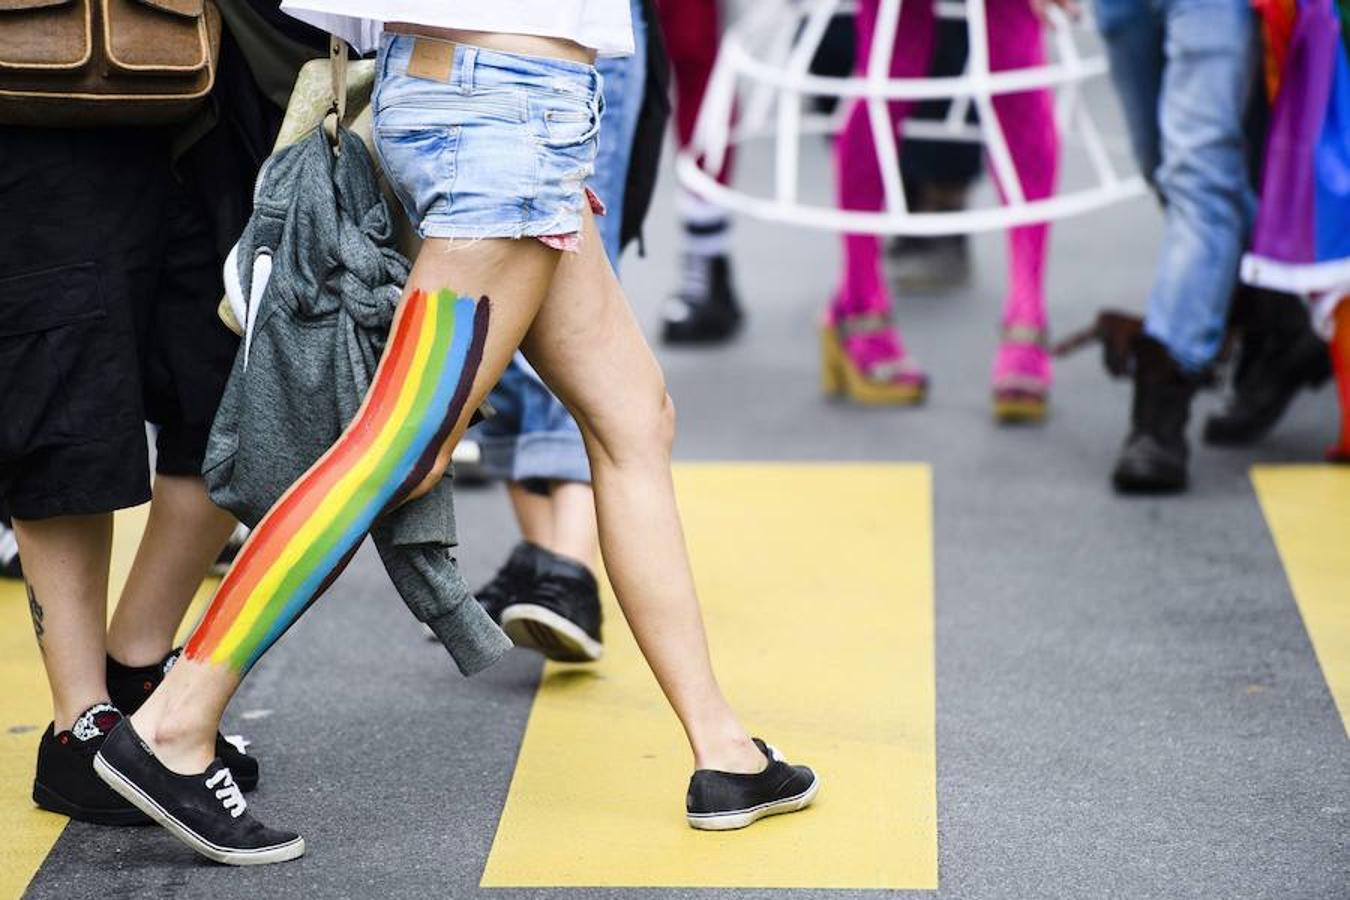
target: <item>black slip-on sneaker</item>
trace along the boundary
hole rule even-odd
[[[124,665],[109,655],[106,664],[106,681],[113,704],[127,716],[133,715],[158,686],[182,653],[181,648],[175,648],[159,663],[136,667]],[[245,794],[256,790],[260,777],[260,768],[257,759],[247,754],[244,749],[218,732],[216,736],[215,753],[226,767],[230,769],[236,783]]]
[[[204,772],[190,775],[176,774],[163,765],[136,733],[129,720],[125,720],[108,735],[94,759],[94,770],[111,788],[199,854],[214,861],[231,865],[258,865],[282,862],[300,857],[305,852],[304,838],[293,832],[265,827],[247,812],[247,804],[229,769],[216,758]]]
[[[585,565],[540,548],[535,561],[535,578],[527,593],[501,611],[500,626],[517,646],[536,650],[552,660],[563,662],[593,662],[603,654],[601,639],[601,611],[596,577]]]
[[[103,825],[143,825],[151,822],[143,813],[109,788],[94,772],[93,759],[109,733],[123,718],[114,706],[105,703],[93,706],[78,717],[70,730],[55,733],[51,724],[40,739],[32,797],[39,808],[65,815],[75,820]]]
[[[536,560],[539,554],[545,552],[543,548],[527,541],[520,541],[512,551],[507,560],[491,581],[478,590],[475,595],[479,603],[494,621],[500,624],[502,611],[528,593],[534,581]]]
[[[702,769],[695,771],[691,779],[686,798],[687,820],[691,827],[701,830],[732,830],[745,827],[763,817],[799,811],[813,802],[821,781],[811,769],[805,766],[787,764],[776,750],[757,737],[752,740],[770,762],[760,773],[744,774]]]

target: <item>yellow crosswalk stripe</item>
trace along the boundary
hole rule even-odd
[[[606,655],[594,669],[548,665],[530,716],[503,816],[482,878],[482,886],[624,886],[935,889],[937,885],[932,517],[929,467],[919,465],[695,464],[676,467],[677,487],[720,679],[753,731],[817,768],[824,782],[815,806],[803,813],[763,821],[742,832],[702,833],[685,826],[682,801],[691,762],[681,733],[610,597],[606,601]]]
[[[0,579],[0,835],[0,897],[20,897],[68,822],[65,817],[38,810],[32,805],[31,794],[37,744],[51,717],[50,697],[40,655],[33,637],[24,584],[18,580]],[[119,597],[145,524],[148,505],[117,513],[111,572],[110,597]],[[216,583],[213,579],[205,582],[184,622],[194,623],[197,611],[209,597]]]
[[[1346,730],[1350,736],[1350,468],[1327,465],[1256,466],[1252,472],[1252,480],[1314,650]]]

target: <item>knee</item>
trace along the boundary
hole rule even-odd
[[[582,424],[595,462],[596,450],[601,460],[617,466],[640,465],[668,465],[672,452],[676,427],[675,403],[663,387],[654,397],[641,403],[628,405],[611,416]]]

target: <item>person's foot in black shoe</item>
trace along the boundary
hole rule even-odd
[[[820,780],[809,767],[786,763],[776,750],[757,737],[752,740],[768,760],[767,768],[756,774],[744,774],[702,769],[696,770],[691,778],[686,798],[687,820],[691,827],[701,830],[731,830],[745,827],[763,817],[799,811],[811,803],[819,790]]]
[[[536,650],[550,659],[561,662],[593,662],[603,654],[601,639],[601,612],[596,578],[584,564],[539,548],[535,559],[534,580],[528,591],[502,610],[500,620],[501,627],[517,646]]]
[[[0,578],[23,579],[23,574],[17,540],[8,517],[0,516]]]
[[[80,821],[103,825],[142,825],[151,822],[142,812],[109,788],[94,772],[93,759],[109,732],[122,721],[122,715],[113,705],[104,703],[91,707],[77,718],[71,729],[56,734],[51,724],[40,740],[32,797],[38,807]]]
[[[732,281],[729,258],[724,255],[706,256],[687,252],[683,258],[681,284],[675,296],[668,301],[663,312],[662,340],[668,344],[705,344],[722,342],[734,336],[742,323],[743,315]]]
[[[1130,433],[1125,442],[1113,473],[1113,484],[1122,493],[1175,493],[1187,489],[1188,450],[1186,431],[1191,403],[1199,383],[1199,378],[1181,369],[1161,342],[1142,334],[1136,341],[1135,364],[1135,382]]]
[[[297,858],[305,852],[304,838],[293,832],[265,827],[248,813],[247,804],[230,770],[217,758],[202,773],[183,775],[165,767],[126,719],[109,734],[94,759],[94,768],[100,778],[111,788],[202,856],[217,862],[232,865],[257,865],[281,862]]]
[[[1262,340],[1245,339],[1233,390],[1223,410],[1207,418],[1203,435],[1205,442],[1212,445],[1233,446],[1248,444],[1258,440],[1272,429],[1301,390],[1318,387],[1331,376],[1331,366],[1326,344],[1310,328],[1283,341],[1281,335],[1271,335]]]
[[[139,667],[126,666],[109,655],[106,664],[106,681],[113,704],[127,716],[134,714],[162,681],[181,653],[181,649],[173,649],[161,662]],[[236,783],[244,793],[256,790],[260,777],[260,768],[257,759],[247,754],[244,749],[217,732],[215,747],[215,753],[232,772]]]
[[[536,560],[540,554],[546,552],[539,546],[527,541],[520,541],[512,551],[507,560],[492,579],[474,594],[479,602],[495,623],[501,624],[502,611],[528,593],[534,581]]]

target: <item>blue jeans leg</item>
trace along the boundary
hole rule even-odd
[[[1163,67],[1163,43],[1162,20],[1148,0],[1096,0],[1096,18],[1106,46],[1113,84],[1121,104],[1137,166],[1150,183],[1154,183],[1161,160],[1161,137],[1158,111],[1161,92]]]
[[[1243,118],[1256,71],[1257,51],[1253,14],[1246,0],[1175,0],[1165,7],[1164,69],[1160,113],[1163,151],[1156,182],[1166,204],[1166,224],[1155,284],[1149,300],[1145,331],[1165,345],[1181,367],[1197,372],[1210,364],[1218,353],[1255,202],[1247,170]]]
[[[632,17],[636,50],[630,57],[602,58],[596,65],[601,74],[606,106],[599,138],[594,172],[589,185],[607,207],[608,214],[598,219],[597,224],[607,255],[616,272],[619,266],[621,225],[626,183],[638,116],[643,102],[646,79],[646,25],[641,0],[631,0]]]
[[[1218,352],[1255,201],[1247,174],[1243,120],[1257,60],[1254,19],[1247,0],[1097,0],[1098,15],[1140,167],[1150,178],[1166,208],[1164,235],[1145,323],[1146,332],[1166,346],[1174,359],[1184,368],[1196,372],[1210,364]]]

